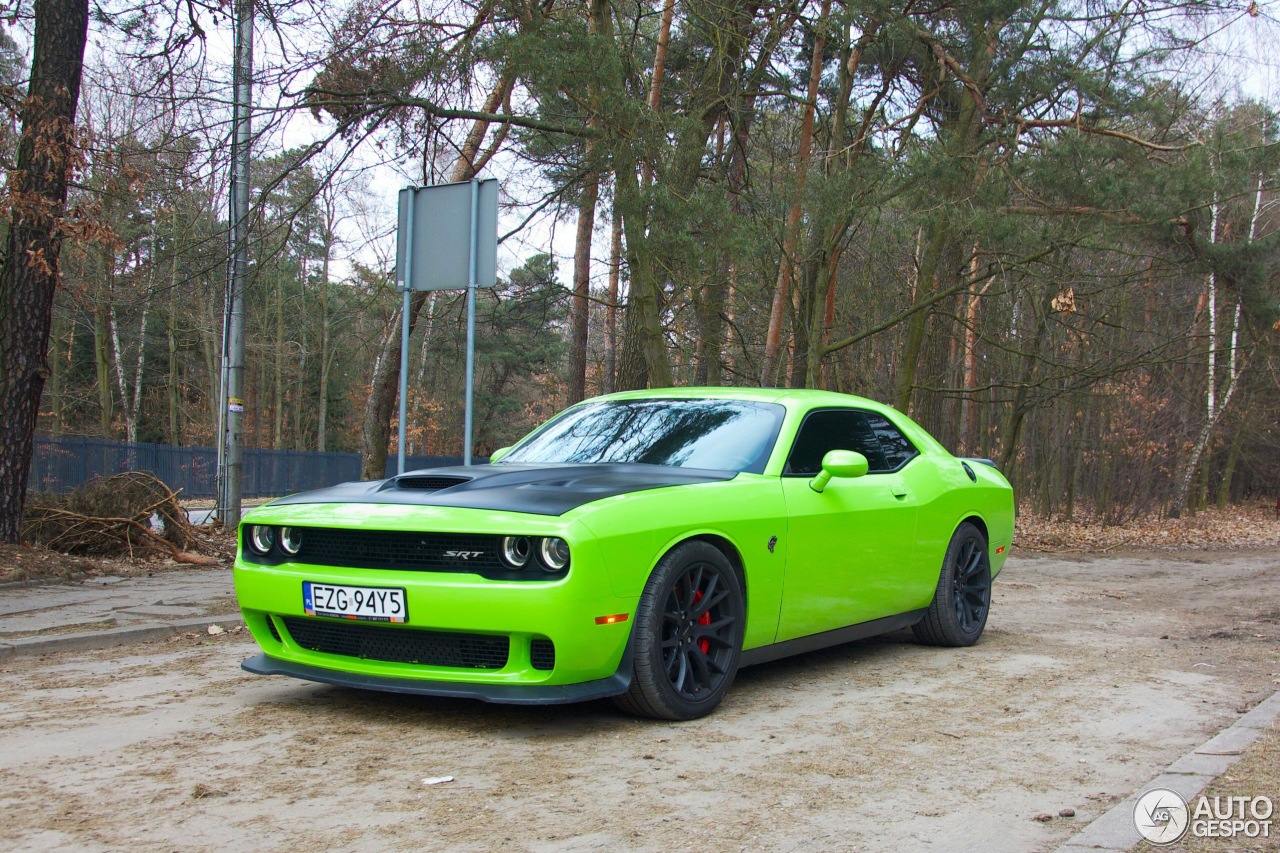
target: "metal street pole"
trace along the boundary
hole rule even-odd
[[[407,378],[409,363],[410,323],[410,302],[412,285],[413,241],[411,236],[405,247],[405,266],[404,279],[398,283],[403,290],[402,323],[402,336],[400,358],[399,411],[397,474],[403,474],[405,470],[407,410]],[[407,216],[407,234],[414,235],[413,227],[416,192],[410,192]]]
[[[237,0],[235,5],[236,35],[234,58],[234,134],[232,154],[231,221],[233,250],[228,287],[225,359],[226,365],[224,408],[226,450],[223,477],[225,492],[222,518],[225,528],[237,528],[241,517],[243,459],[244,290],[248,271],[249,179],[251,119],[253,24],[253,0]]]
[[[475,324],[478,254],[479,180],[473,177],[470,182],[471,197],[470,214],[469,260],[467,292],[466,380],[464,426],[464,465],[468,466],[472,465],[473,446],[473,407],[475,344]]]

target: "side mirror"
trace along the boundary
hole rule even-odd
[[[832,450],[825,454],[822,461],[822,471],[810,481],[809,485],[815,492],[822,492],[833,477],[850,478],[860,477],[868,473],[869,467],[869,462],[863,454],[854,451],[842,450]]]
[[[497,449],[490,454],[489,461],[490,464],[497,462],[511,450],[513,446],[506,446]]]

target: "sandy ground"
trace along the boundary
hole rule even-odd
[[[528,708],[360,692],[240,672],[238,662],[255,651],[242,635],[184,637],[120,650],[10,660],[0,672],[0,808],[9,849],[361,850],[1047,851],[1280,686],[1280,550],[1224,555],[1124,555],[1073,560],[1017,555],[999,580],[987,635],[971,650],[918,647],[901,634],[744,670],[719,713],[691,724],[654,723],[620,716],[606,704]],[[1077,817],[1033,820],[1073,807]],[[456,780],[428,787],[422,780],[444,775]]]

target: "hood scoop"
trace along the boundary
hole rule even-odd
[[[419,491],[424,492],[439,491],[469,482],[473,478],[465,477],[430,475],[403,475],[387,481],[387,485],[393,488]]]

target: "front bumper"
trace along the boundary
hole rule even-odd
[[[238,561],[234,572],[236,592],[247,626],[264,653],[245,662],[245,670],[262,674],[282,674],[346,686],[443,696],[466,696],[489,701],[543,703],[576,701],[626,692],[630,679],[630,664],[624,660],[636,600],[616,597],[605,578],[579,565],[562,580],[508,582],[487,580],[470,574],[354,569],[294,564],[267,566]],[[409,622],[393,625],[308,616],[303,609],[302,582],[405,589]],[[598,616],[628,614],[625,622],[597,625]],[[462,649],[455,660],[431,644],[452,648]]]

